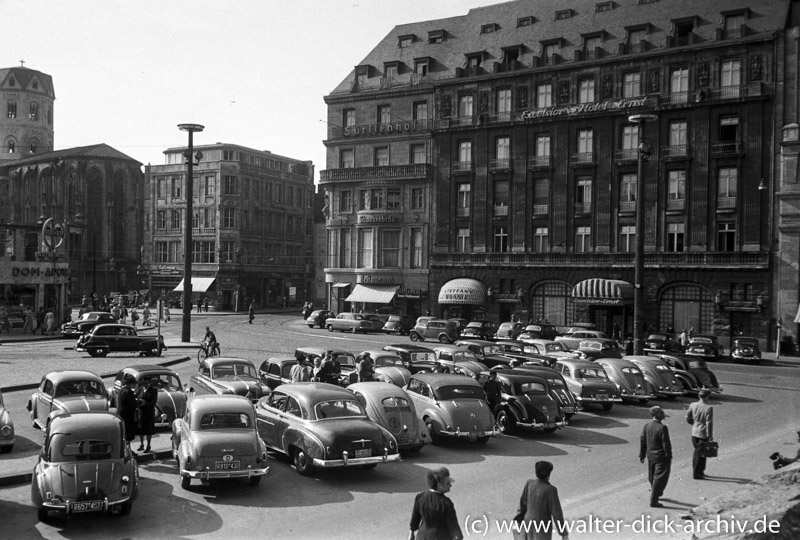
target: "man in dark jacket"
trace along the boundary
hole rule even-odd
[[[495,407],[501,402],[501,396],[502,386],[497,380],[497,373],[494,371],[490,371],[488,379],[483,385],[490,411],[494,411]]]
[[[568,538],[557,488],[551,485],[549,481],[553,468],[552,462],[540,461],[535,464],[536,479],[527,480],[520,501],[520,506],[517,513],[517,518],[528,524],[525,528],[520,529],[526,533],[521,538],[528,540],[550,540],[555,529],[564,540]]]
[[[664,507],[658,500],[663,494],[668,482],[671,467],[672,453],[671,443],[667,426],[662,424],[662,420],[667,416],[661,407],[655,406],[650,408],[652,420],[644,426],[640,439],[640,462],[644,464],[645,456],[648,461],[648,479],[651,485],[650,507],[657,508]]]

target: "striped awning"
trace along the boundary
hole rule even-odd
[[[580,304],[603,305],[623,305],[632,303],[634,298],[634,286],[628,282],[620,280],[595,278],[581,281],[573,288],[572,295],[574,303]]]
[[[484,284],[479,281],[468,278],[459,278],[447,282],[440,290],[438,300],[438,304],[452,304],[483,305],[486,301],[486,288]]]
[[[371,303],[390,304],[396,294],[399,287],[398,285],[371,285],[357,284],[352,293],[344,300],[347,302],[358,302]]]
[[[206,292],[216,279],[213,277],[194,277],[194,275],[191,279],[192,292]],[[183,292],[184,288],[184,279],[182,279],[178,285],[172,290],[175,292]]]

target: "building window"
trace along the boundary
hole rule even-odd
[[[389,166],[389,151],[388,147],[378,147],[374,149],[374,166]]]
[[[538,227],[534,229],[533,246],[533,251],[539,253],[546,253],[549,249],[549,235],[547,227]]]
[[[428,109],[426,100],[419,102],[415,102],[413,105],[413,119],[419,121],[424,121],[428,119]]]
[[[533,199],[533,216],[543,216],[548,214],[549,210],[549,190],[550,180],[546,178],[538,178],[534,180]]]
[[[345,109],[342,111],[343,115],[343,119],[342,121],[343,127],[354,127],[356,124],[356,113],[355,109]]]
[[[174,230],[180,230],[181,228],[182,214],[182,210],[170,210],[170,228]]]
[[[470,239],[470,228],[459,228],[457,232],[456,243],[456,251],[460,253],[464,253],[471,252]]]
[[[15,119],[17,115],[17,106],[16,102],[10,100],[7,104],[7,118],[10,119]]]
[[[222,195],[238,195],[238,177],[233,175],[223,175]]]
[[[675,121],[669,123],[669,135],[670,155],[687,155],[688,151],[687,141],[688,125],[686,121]]]
[[[589,176],[577,176],[575,199],[575,213],[591,213],[592,189],[592,178]]]
[[[570,9],[564,9],[566,10],[562,10],[556,11],[555,18],[557,20],[564,20],[572,17],[572,10]]]
[[[404,36],[400,36],[398,39],[398,47],[402,48],[406,48],[412,46],[414,36],[410,35],[406,35]]]
[[[587,78],[579,81],[579,103],[591,103],[595,101],[595,83],[594,78]]]
[[[427,156],[426,149],[424,144],[412,144],[410,147],[410,154],[411,152],[410,161],[413,164],[423,164],[427,163]]]
[[[614,7],[614,3],[609,1],[610,2],[602,2],[597,4],[596,7],[596,12],[603,12],[612,10]]]
[[[499,252],[503,253],[508,251],[509,245],[508,231],[508,227],[504,226],[494,227],[494,252]]]
[[[668,172],[668,182],[667,205],[667,210],[681,210],[685,208],[686,178],[686,170],[672,170]]]
[[[508,216],[509,204],[510,197],[509,194],[509,182],[506,180],[494,181],[494,189],[493,198],[494,208],[493,215],[496,217],[503,217]]]
[[[421,228],[412,228],[410,232],[411,236],[411,252],[410,267],[416,269],[423,268],[423,234]]]
[[[13,141],[8,141],[8,142],[7,146],[8,150],[7,152],[11,154],[15,153],[15,142]]]
[[[221,241],[220,258],[220,263],[230,263],[234,262],[236,243],[235,241]]]
[[[205,197],[213,197],[214,193],[215,177],[213,176],[206,176],[204,178],[203,193]]]
[[[544,62],[550,64],[555,63],[557,59],[560,52],[560,42],[555,42],[553,43],[548,43],[543,45],[542,53]]]
[[[370,189],[370,210],[381,210],[385,209],[385,193],[383,189]]]
[[[457,198],[456,217],[470,217],[471,199],[471,184],[467,183],[460,183],[458,186]]]
[[[684,252],[684,223],[667,223],[667,239],[666,252]]]
[[[726,167],[718,170],[718,192],[717,196],[718,200],[717,204],[719,208],[736,208],[738,169]]]
[[[482,62],[482,55],[471,55],[467,57],[467,74],[474,75],[478,73],[478,69]]]
[[[496,166],[499,168],[510,168],[510,137],[497,137],[495,146]]]
[[[34,121],[38,121],[39,113],[38,104],[34,102],[30,104],[29,109],[29,119]]]
[[[215,228],[215,218],[216,214],[214,208],[204,208],[203,210],[204,228]]]
[[[638,159],[639,129],[638,125],[624,125],[622,129],[622,142],[623,158],[628,159]]]
[[[739,86],[741,82],[741,65],[739,60],[723,60],[720,68],[721,76],[721,86],[726,87]]]
[[[401,206],[401,190],[398,188],[388,188],[387,191],[386,208],[389,210],[398,210]]]
[[[632,225],[624,225],[620,227],[620,234],[618,250],[620,252],[635,252],[636,232],[636,227]]]
[[[423,208],[424,204],[424,193],[423,188],[419,187],[411,188],[411,210],[419,210]]]
[[[591,162],[593,158],[593,130],[589,129],[578,130],[578,162]]]
[[[369,209],[370,199],[370,194],[369,190],[359,190],[359,210],[365,210]]]
[[[731,252],[736,250],[736,224],[732,222],[723,222],[717,224],[717,247],[718,251],[727,252]]]
[[[499,119],[504,120],[510,119],[511,107],[511,102],[512,98],[511,93],[511,89],[505,88],[507,89],[500,89],[497,94],[497,100],[496,109]]]
[[[434,31],[428,31],[428,44],[437,44],[442,42],[444,37],[444,30],[438,30]]]
[[[689,75],[688,67],[673,68],[670,75],[670,101],[673,103],[685,103],[688,101]]]
[[[647,34],[647,29],[635,29],[628,32],[628,47],[631,52],[642,52],[645,46]]]
[[[400,268],[400,230],[382,230],[380,233],[380,250],[379,254],[380,258],[379,263],[380,268]]]
[[[471,119],[474,113],[473,110],[473,97],[470,93],[469,95],[461,95],[459,98],[459,118]]]
[[[373,268],[373,231],[370,229],[361,229],[358,231],[359,239],[359,247],[358,268]]]
[[[584,49],[585,59],[591,59],[599,57],[602,44],[602,36],[593,36],[589,37],[584,37]]]
[[[222,209],[222,226],[230,228],[236,227],[236,208],[226,208],[228,207]]]
[[[200,217],[198,209],[193,209],[192,216],[192,228],[197,230],[200,226]],[[247,229],[249,222],[249,211],[245,211],[245,226]]]
[[[537,85],[537,108],[545,108],[553,106],[552,89],[553,87],[551,83]]]
[[[354,153],[353,149],[340,149],[340,168],[354,168]]]
[[[391,119],[390,106],[388,105],[380,105],[377,109],[377,122],[380,124],[387,124],[391,123]]]
[[[551,139],[550,135],[537,135],[535,138],[535,145],[533,161],[533,165],[538,166],[547,166],[551,165]]]
[[[530,16],[526,16],[528,17],[522,17],[517,19],[517,25],[516,23],[517,28],[529,26],[533,24],[534,22],[534,17]]]
[[[620,182],[620,205],[619,212],[634,212],[636,208],[637,174],[622,174]]]
[[[639,72],[630,72],[623,75],[623,98],[634,98],[642,96],[641,73]]]
[[[178,177],[174,177],[170,179],[171,189],[171,196],[173,199],[177,199],[181,198],[182,179]]]
[[[346,268],[350,266],[351,254],[351,233],[350,229],[340,229],[338,232],[338,238],[339,242],[338,249],[334,250],[338,257],[337,264],[337,268]]]
[[[384,65],[384,78],[389,79],[393,79],[397,78],[398,72],[398,67],[396,63],[388,63]]]
[[[414,69],[414,73],[422,78],[428,74],[428,61],[426,58],[421,60],[415,60]]]
[[[166,229],[166,210],[157,210],[156,215],[156,229],[162,230]]]
[[[731,38],[744,37],[744,31],[746,20],[745,15],[741,13],[737,14],[730,14],[725,16],[724,25],[725,37],[729,39]]]
[[[493,23],[489,24],[481,25],[480,34],[483,34],[494,33],[496,29],[496,25]]]
[[[471,141],[459,141],[459,163],[462,164],[471,165],[472,161],[471,154]],[[469,168],[465,169],[469,171]]]
[[[339,211],[343,213],[348,213],[352,211],[353,203],[353,192],[350,190],[344,190],[340,192],[339,201]]]
[[[591,227],[587,226],[580,226],[576,227],[575,246],[575,252],[583,253],[584,252],[591,252]]]
[[[170,262],[168,258],[168,242],[156,241],[155,244],[155,262],[159,263],[163,263]]]
[[[192,263],[215,263],[215,241],[192,241]]]

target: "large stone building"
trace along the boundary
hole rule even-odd
[[[314,192],[312,163],[232,144],[195,145],[195,159],[201,155],[193,170],[192,288],[194,300],[207,297],[212,308],[246,310],[251,301],[258,306],[301,303],[314,300],[313,229]],[[180,303],[184,264],[184,233],[186,205],[185,186],[187,171],[183,148],[165,149],[166,164],[145,167],[146,187],[144,198],[144,244],[141,276],[155,295]]]
[[[0,162],[18,159],[28,154],[48,152],[54,149],[54,108],[55,95],[51,76],[38,71],[22,67],[16,67],[0,69],[0,103],[2,107],[0,121]]]
[[[449,316],[546,319],[553,323],[592,322],[607,332],[618,322],[626,334],[633,331],[634,248],[637,234],[644,234],[646,322],[651,329],[676,328],[727,336],[742,332],[773,344],[778,318],[793,318],[798,298],[797,247],[786,260],[778,242],[797,240],[797,214],[774,225],[773,200],[785,200],[779,214],[791,214],[796,195],[778,182],[797,182],[797,1],[772,2],[756,6],[743,0],[700,2],[640,0],[556,2],[521,0],[470,10],[468,15],[396,26],[328,97],[328,163],[319,183],[329,196],[327,277],[332,292],[363,284],[370,288],[347,298],[385,303],[408,287],[423,291],[423,301],[411,307]],[[636,211],[644,212],[644,231],[636,231]],[[629,115],[654,115],[653,122],[634,122]],[[644,182],[644,200],[636,201],[638,181]]]

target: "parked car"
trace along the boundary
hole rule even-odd
[[[441,364],[448,369],[450,373],[464,375],[476,379],[481,372],[490,369],[486,365],[480,362],[474,353],[463,347],[449,344],[440,344],[432,348],[435,354],[436,362]]]
[[[273,390],[278,386],[282,384],[291,383],[291,368],[297,364],[296,358],[292,357],[271,357],[261,363],[258,372],[259,380]],[[302,365],[313,372],[313,364],[303,361]]]
[[[175,420],[172,426],[171,446],[173,456],[177,461],[182,489],[189,489],[192,478],[204,481],[219,479],[247,478],[252,485],[257,485],[269,472],[267,449],[256,428],[255,411],[249,399],[239,395],[209,395],[195,396],[190,402],[184,416]]]
[[[16,441],[14,425],[9,412],[5,406],[3,400],[2,392],[0,392],[0,453],[6,453],[11,452]]]
[[[394,352],[382,350],[367,350],[360,354],[369,353],[372,359],[374,371],[374,381],[386,382],[402,388],[407,384],[411,376],[411,371],[405,366],[401,357]]]
[[[707,363],[703,360],[699,358],[682,355],[673,355],[661,354],[654,357],[666,362],[673,371],[688,393],[696,394],[703,388],[707,389],[713,393],[721,393],[722,391],[715,375],[708,367]]]
[[[397,441],[389,431],[369,419],[366,411],[358,399],[350,391],[325,383],[296,383],[281,385],[269,396],[260,400],[256,407],[256,412],[259,432],[267,446],[288,456],[293,461],[296,471],[302,475],[311,475],[316,468],[347,467],[361,466],[373,469],[377,464],[400,461],[400,456]]]
[[[604,411],[610,411],[615,403],[622,402],[620,390],[616,384],[609,380],[602,366],[587,360],[569,360],[563,359],[556,362],[554,369],[563,375],[568,387],[575,397],[576,401],[581,405],[594,404],[600,405]]]
[[[676,340],[673,335],[666,333],[653,333],[648,335],[644,342],[644,350],[645,354],[657,354],[664,353],[668,354],[675,353],[682,353],[683,349],[679,343]]]
[[[387,334],[390,334],[396,332],[400,335],[408,335],[411,330],[414,326],[414,320],[412,317],[405,315],[390,315],[382,327],[382,331]]]
[[[520,365],[526,362],[535,362],[544,366],[551,367],[555,362],[555,358],[539,354],[537,349],[533,346],[524,342],[516,340],[500,340],[494,343],[503,350],[503,355],[517,362],[513,362],[509,365]]]
[[[459,340],[455,342],[456,346],[465,348],[474,354],[478,361],[490,368],[498,366],[503,367],[510,367],[512,358],[505,354],[503,347],[496,342],[475,339],[473,340]]]
[[[533,339],[554,340],[559,334],[558,328],[554,325],[546,323],[536,323],[532,324],[528,324],[523,330],[517,338],[518,340],[527,339]]]
[[[499,431],[504,434],[511,434],[519,428],[541,430],[550,433],[568,425],[557,402],[551,395],[548,380],[533,371],[502,370],[497,372],[497,380],[501,386],[501,395],[500,402],[495,408],[493,412]],[[482,384],[488,380],[490,371],[485,371],[480,374],[478,382]]]
[[[733,362],[744,363],[759,363],[760,365],[762,359],[758,339],[751,337],[741,337],[741,336],[734,339],[731,348],[731,359]]]
[[[489,340],[494,337],[495,332],[497,331],[497,327],[494,321],[488,320],[478,320],[469,322],[466,326],[460,333],[460,337],[464,339],[476,339]]]
[[[108,395],[101,378],[96,374],[86,371],[71,370],[51,372],[42,377],[38,389],[30,396],[26,409],[30,411],[33,427],[44,430],[50,422],[51,417],[59,414],[83,411],[108,411]]]
[[[619,386],[621,397],[623,401],[636,401],[642,404],[646,404],[650,399],[654,399],[658,396],[650,388],[646,381],[643,373],[636,364],[626,359],[616,358],[600,358],[595,362],[603,368],[610,380]]]
[[[532,347],[537,354],[549,357],[553,359],[553,363],[557,360],[563,358],[569,359],[580,358],[575,352],[569,350],[565,345],[558,341],[554,341],[541,339],[521,339],[518,341],[522,341]]]
[[[426,322],[437,319],[437,317],[429,315],[418,316],[415,322],[415,325],[424,322]]]
[[[360,314],[352,313],[339,313],[336,317],[326,319],[325,326],[329,332],[336,331],[357,333],[359,332],[368,333],[376,330],[373,323]]]
[[[431,436],[432,441],[435,445],[445,437],[464,438],[485,444],[495,434],[494,425],[494,418],[488,406],[482,386],[475,380],[461,375],[425,373],[413,375],[408,385],[405,389],[414,403],[418,417],[424,422]]]
[[[332,348],[316,347],[300,347],[295,350],[295,357],[302,359],[310,363],[314,362],[316,358],[322,359],[327,351],[330,351],[333,357],[340,365],[340,372],[339,385],[343,387],[358,381],[358,376],[356,370],[356,360],[354,354],[344,350]]]
[[[189,395],[195,395],[216,394],[239,395],[248,397],[253,402],[270,393],[269,387],[260,381],[255,367],[249,360],[233,357],[208,357],[200,361],[197,373],[190,378],[189,385]]]
[[[143,384],[145,380],[150,380],[153,388],[157,389],[157,395],[155,427],[170,427],[175,419],[183,416],[186,408],[187,396],[184,388],[177,373],[167,367],[156,365],[135,365],[121,369],[115,377],[112,387],[108,389],[110,407],[116,408],[119,395],[124,385],[124,379],[126,375],[130,375],[135,379],[137,387]]]
[[[721,361],[724,354],[724,349],[719,343],[716,335],[708,334],[695,334],[689,339],[689,343],[686,349],[685,355],[699,357],[707,361]]]
[[[129,515],[139,492],[139,477],[137,461],[133,457],[125,435],[124,423],[118,415],[105,411],[67,413],[53,417],[47,428],[43,445],[32,474],[31,487],[31,500],[40,521],[46,521],[51,511],[65,516],[94,512],[111,512],[121,515]]]
[[[68,338],[76,338],[91,330],[95,326],[99,324],[116,323],[116,319],[111,313],[105,312],[85,312],[78,319],[62,324],[61,329],[62,336]]]
[[[533,371],[541,377],[545,378],[548,382],[551,396],[556,400],[566,420],[570,419],[578,412],[579,408],[578,403],[569,388],[563,375],[552,368],[542,366],[534,362],[529,362],[522,365],[512,371],[517,371],[528,372]]]
[[[461,333],[467,326],[470,320],[463,318],[458,317],[448,318],[447,320],[455,325],[457,334],[459,337]]]
[[[347,389],[355,395],[365,409],[369,418],[391,433],[395,438],[401,451],[406,450],[418,451],[425,445],[431,443],[431,438],[426,426],[417,415],[413,402],[406,392],[402,388],[392,384],[377,384],[364,382],[351,385]]]
[[[644,375],[650,393],[654,393],[659,397],[665,397],[670,399],[687,394],[683,386],[665,361],[652,356],[627,356],[626,354],[625,358],[637,365]]]
[[[325,310],[313,310],[307,318],[306,323],[310,329],[316,326],[321,329],[326,327],[326,323],[327,319],[331,318],[337,315],[331,311]]]
[[[160,356],[167,348],[161,335],[139,335],[135,326],[122,324],[98,324],[87,333],[82,335],[78,340],[74,349],[79,352],[87,352],[93,357],[103,357],[112,352],[130,352],[137,353],[141,356]]]
[[[603,332],[592,330],[577,328],[572,331],[560,336],[557,336],[554,341],[558,342],[565,346],[568,351],[578,350],[581,342],[590,339],[607,339],[610,337]]]
[[[405,366],[412,374],[417,373],[432,372],[435,365],[435,355],[432,349],[423,346],[412,344],[391,344],[383,346],[382,350],[396,353],[400,356]]]
[[[598,338],[581,341],[576,351],[586,359],[592,360],[596,360],[600,358],[622,358],[622,353],[616,341],[611,339],[602,339]]]
[[[458,339],[458,333],[457,326],[451,321],[440,319],[435,319],[428,321],[418,322],[409,334],[411,341],[425,341],[430,339],[444,343],[452,343]]]
[[[505,339],[515,340],[524,328],[524,324],[517,322],[503,322],[498,327],[493,338],[496,340]]]

